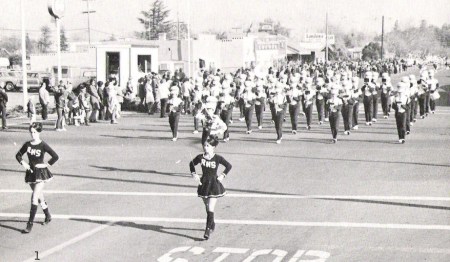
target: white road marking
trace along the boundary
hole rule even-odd
[[[115,222],[109,222],[109,223],[102,225],[91,230],[71,239],[56,246],[45,251],[41,252],[39,252],[39,258],[41,259],[53,254],[65,248],[91,236],[105,229],[113,224]],[[25,261],[25,262],[29,262],[36,261],[35,258],[37,257],[33,256],[26,260]]]
[[[386,229],[399,229],[422,230],[433,230],[450,231],[450,225],[437,224],[433,225],[415,224],[393,224],[371,223],[336,222],[314,222],[292,221],[276,221],[254,220],[232,220],[221,219],[214,221],[220,224],[243,225],[255,225],[278,226],[307,227],[325,227],[348,228],[363,228]],[[184,218],[156,217],[127,217],[105,216],[70,215],[60,214],[52,214],[52,218],[59,219],[78,219],[114,222],[120,221],[141,222],[177,223],[191,223],[198,224],[196,223],[204,224],[206,219]],[[14,217],[26,218],[30,215],[26,213],[0,213],[0,217],[5,217],[9,218]],[[43,214],[36,217],[44,218]]]
[[[414,201],[450,201],[450,197],[414,196],[376,196],[354,195],[291,195],[269,194],[249,194],[229,193],[225,196],[233,198],[260,198],[283,199],[335,199],[358,200],[391,200]],[[197,193],[187,193],[165,192],[137,192],[115,191],[87,191],[65,190],[46,190],[44,194],[64,194],[87,195],[108,195],[131,196],[154,196],[177,197],[197,197]],[[31,190],[11,189],[0,189],[0,193],[24,193],[28,194],[32,192]]]

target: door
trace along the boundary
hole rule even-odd
[[[112,78],[115,78],[120,84],[120,53],[118,52],[106,52],[106,79],[108,80]]]

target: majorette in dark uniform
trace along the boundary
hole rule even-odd
[[[189,165],[192,176],[199,183],[197,191],[198,196],[202,198],[207,212],[207,219],[206,228],[204,236],[205,240],[209,238],[211,232],[215,230],[214,213],[214,208],[218,198],[223,196],[227,193],[221,182],[226,176],[232,168],[231,164],[221,156],[214,153],[214,149],[218,144],[218,138],[214,136],[209,136],[203,145],[204,154],[199,154],[191,161]],[[195,166],[201,163],[202,175],[201,177],[196,173]],[[223,165],[225,169],[219,176],[218,171],[219,165]]]
[[[46,143],[39,138],[40,133],[42,130],[42,123],[35,123],[37,122],[31,124],[29,130],[33,140],[29,141],[24,144],[16,155],[17,161],[26,169],[25,182],[28,183],[33,191],[32,196],[32,203],[29,218],[26,229],[21,232],[25,233],[29,233],[32,229],[35,216],[37,209],[37,205],[40,204],[45,214],[45,220],[44,224],[48,224],[51,220],[51,216],[49,212],[47,204],[44,199],[43,191],[45,183],[51,180],[53,177],[52,173],[48,170],[48,166],[53,165],[59,158],[53,149]],[[47,152],[51,157],[48,163],[44,163],[44,157]],[[25,162],[22,157],[26,152],[29,163]]]

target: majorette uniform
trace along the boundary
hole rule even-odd
[[[189,163],[191,173],[195,173],[195,166],[201,163],[202,172],[201,181],[201,185],[198,186],[197,193],[199,197],[204,198],[216,198],[224,196],[227,193],[221,182],[217,180],[218,175],[217,173],[219,165],[223,165],[226,169],[221,173],[227,175],[233,166],[221,156],[216,154],[213,155],[211,159],[207,159],[203,154],[199,154]]]
[[[53,177],[52,173],[48,169],[47,167],[35,167],[39,164],[44,164],[44,156],[46,153],[50,154],[51,158],[48,162],[49,165],[53,165],[59,158],[55,151],[46,143],[42,140],[39,144],[33,145],[30,140],[24,144],[16,155],[16,160],[20,163],[23,161],[22,157],[26,152],[29,160],[30,169],[26,171],[25,180],[26,183],[32,183],[45,182],[50,181]]]

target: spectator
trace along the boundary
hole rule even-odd
[[[2,130],[7,130],[6,117],[6,105],[8,101],[8,96],[6,93],[5,88],[5,84],[4,82],[0,82],[0,111],[2,119]]]
[[[50,97],[48,89],[49,88],[48,83],[48,81],[44,81],[41,86],[39,90],[39,101],[41,105],[41,113],[43,121],[48,119],[48,105],[50,101]]]

